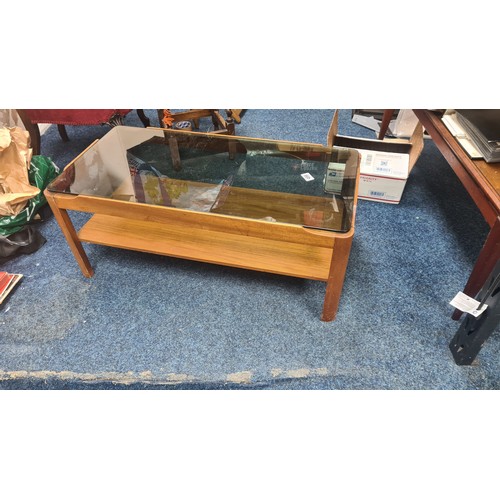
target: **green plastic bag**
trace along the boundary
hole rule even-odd
[[[43,192],[46,187],[60,172],[59,168],[55,165],[49,157],[38,155],[32,157],[28,174],[30,184],[40,188],[40,193],[29,200],[26,206],[20,213],[15,216],[6,216],[0,217],[0,235],[8,236],[21,230],[26,224],[32,220],[41,207],[47,203],[46,199]]]

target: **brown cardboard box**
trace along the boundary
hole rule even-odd
[[[361,155],[360,176],[358,198],[375,201],[395,204],[399,203],[408,177],[423,149],[424,142],[422,125],[418,123],[410,139],[388,139],[380,140],[338,135],[338,111],[336,111],[331,124],[327,139],[327,145],[352,148],[357,149]]]

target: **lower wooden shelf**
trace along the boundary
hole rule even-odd
[[[141,221],[113,216],[95,214],[78,233],[79,239],[84,242],[151,253],[210,263],[322,281],[328,281],[333,249],[292,242],[286,242],[263,238],[222,232],[189,226],[175,226],[157,222]]]

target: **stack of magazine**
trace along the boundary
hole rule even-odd
[[[4,301],[22,277],[22,274],[12,274],[5,272],[0,272],[0,305]]]
[[[456,114],[458,121],[466,133],[483,156],[485,161],[489,163],[500,162],[500,110],[475,110],[471,109],[461,110],[456,109]]]

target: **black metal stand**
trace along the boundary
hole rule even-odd
[[[500,261],[497,262],[493,270],[485,284],[478,294],[476,300],[480,301],[480,309],[484,303],[488,306],[484,312],[477,318],[469,314],[467,314],[459,329],[452,340],[449,346],[455,360],[458,365],[469,365],[473,362],[483,345],[500,323]]]

